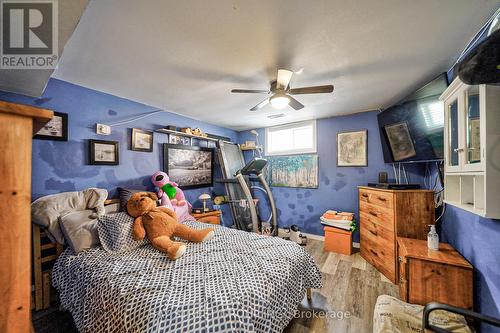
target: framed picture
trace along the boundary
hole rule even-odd
[[[172,181],[177,183],[183,189],[189,189],[207,187],[213,186],[214,178],[214,150],[210,148],[183,145],[169,144],[164,144],[164,169]]]
[[[194,146],[204,147],[208,147],[208,144],[207,140],[202,139],[193,137],[192,139],[191,137],[191,145]]]
[[[318,188],[318,155],[311,155],[306,155],[274,156],[268,156],[268,175],[270,186],[302,188]]]
[[[91,165],[119,165],[119,143],[116,141],[94,140],[89,140],[90,156],[89,160]]]
[[[131,150],[135,151],[152,152],[153,150],[153,132],[141,130],[142,129],[133,128],[132,130],[131,141]]]
[[[368,165],[367,144],[367,130],[359,130],[361,131],[341,132],[337,133],[337,166],[342,167],[349,167],[358,166],[365,167]]]
[[[384,126],[388,141],[390,146],[394,161],[400,161],[417,155],[409,130],[408,126],[406,122],[400,122],[398,123],[392,124]]]
[[[191,145],[191,139],[190,137],[174,134],[169,134],[169,143],[171,144],[190,145]]]
[[[207,147],[210,148],[215,148],[217,147],[217,143],[216,141],[208,140],[207,141]]]
[[[54,117],[40,129],[34,137],[34,139],[48,140],[63,141],[68,141],[68,114],[58,112],[54,112]]]

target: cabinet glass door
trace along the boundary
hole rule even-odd
[[[459,130],[458,119],[459,121],[458,112],[458,100],[456,99],[448,105],[448,110],[447,114],[448,130],[448,165],[451,166],[459,166]]]
[[[480,117],[479,94],[479,86],[471,86],[466,92],[466,113],[465,117],[466,131],[466,145],[467,149],[466,156],[466,164],[481,163],[480,126]]]

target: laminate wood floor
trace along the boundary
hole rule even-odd
[[[329,332],[342,333],[346,332],[359,333],[372,332],[373,309],[378,295],[385,294],[399,297],[397,286],[393,284],[360,256],[359,251],[350,256],[340,254],[323,252],[323,241],[308,239],[308,243],[305,248],[315,259],[323,274],[323,288],[312,291],[312,302],[302,301],[302,308],[314,311],[301,311],[301,317],[293,319],[285,331],[289,333],[310,332]]]

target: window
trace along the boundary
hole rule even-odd
[[[265,135],[266,144],[265,147],[265,155],[272,155],[296,154],[307,153],[316,153],[316,121],[308,121],[266,128]]]

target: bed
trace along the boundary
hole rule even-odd
[[[189,244],[185,255],[176,261],[171,261],[148,244],[129,252],[111,253],[99,247],[88,250],[75,255],[70,248],[63,251],[55,263],[52,273],[52,283],[59,293],[62,308],[70,311],[79,332],[281,332],[293,317],[308,288],[321,288],[321,274],[312,257],[297,244],[275,237],[269,237],[214,225],[215,237],[207,242],[199,244]],[[186,224],[194,228],[206,228],[206,224],[188,220]]]

